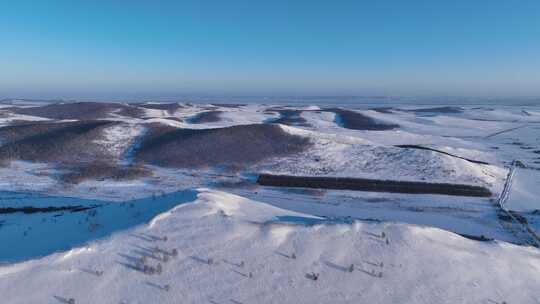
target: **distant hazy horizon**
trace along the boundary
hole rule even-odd
[[[10,102],[19,103],[30,102],[39,103],[76,102],[107,102],[140,103],[150,102],[161,103],[191,103],[242,104],[264,103],[269,104],[294,105],[346,106],[353,108],[374,107],[378,106],[413,105],[456,106],[492,105],[507,106],[540,106],[540,97],[489,97],[443,96],[433,96],[429,97],[423,96],[333,96],[242,96],[224,95],[220,96],[214,95],[182,95],[184,96],[161,97],[121,98],[53,98],[48,99],[40,98],[26,98],[22,97],[16,98],[12,97],[0,98],[0,102]]]

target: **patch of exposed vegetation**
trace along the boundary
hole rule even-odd
[[[231,169],[242,168],[272,157],[290,155],[304,150],[310,145],[309,140],[302,137],[286,133],[280,126],[272,124],[259,124],[235,126],[225,128],[209,129],[179,129],[155,124],[150,126],[149,131],[143,139],[135,153],[135,157],[137,161],[168,167],[192,168],[221,166]]]
[[[223,103],[217,104],[215,103],[210,105],[219,107],[234,108],[239,108],[243,106],[245,106],[245,104],[229,103]]]
[[[404,110],[406,111],[418,113],[432,113],[451,114],[456,114],[463,113],[464,109],[460,107],[452,106],[445,106],[443,107],[422,108],[408,110]]]
[[[4,143],[0,147],[0,161],[21,160],[36,162],[43,162],[63,164],[75,164],[92,162],[97,159],[107,160],[110,157],[108,151],[101,146],[93,142],[103,136],[102,132],[104,128],[117,124],[117,122],[107,121],[76,121],[74,122],[63,122],[59,123],[43,122],[38,122],[9,126],[0,128],[0,140]]]
[[[212,111],[208,111],[199,113],[197,114],[193,117],[189,119],[189,123],[195,124],[210,123],[219,122],[221,119],[220,115],[224,112],[223,111],[213,110]]]
[[[301,116],[302,110],[285,109],[277,108],[273,108],[268,110],[267,109],[267,113],[279,113],[280,117],[272,121],[272,123],[287,125],[292,126],[301,126],[308,127],[310,126],[305,119]]]
[[[378,121],[370,117],[354,111],[337,108],[331,108],[326,110],[336,114],[336,120],[338,124],[345,128],[349,129],[360,130],[381,131],[394,129],[400,126],[396,124],[391,124]]]
[[[424,194],[437,194],[463,196],[482,197],[489,197],[493,194],[485,187],[461,184],[439,183],[434,183],[414,181],[383,180],[360,178],[299,176],[260,174],[257,180],[258,184],[266,186],[311,188],[322,189],[328,189],[351,190],[377,192]]]
[[[151,176],[152,172],[144,167],[142,164],[138,164],[124,167],[102,162],[95,162],[82,165],[75,167],[71,167],[67,173],[61,175],[60,178],[64,183],[73,184],[77,184],[85,180],[134,180],[143,177]]]
[[[76,102],[72,103],[64,103],[48,104],[43,106],[31,107],[14,107],[4,108],[4,109],[14,113],[61,120],[66,119],[73,119],[84,120],[99,119],[110,116],[110,114],[114,113],[118,115],[132,117],[142,117],[144,111],[136,106],[118,103],[92,102]]]

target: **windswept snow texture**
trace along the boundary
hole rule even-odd
[[[336,104],[312,106],[163,103],[43,103],[23,100],[0,106],[0,264],[0,303],[354,303],[540,303],[540,251],[535,240],[540,231],[539,190],[540,173],[540,106],[430,106],[377,104],[349,108]],[[430,194],[413,194],[258,186],[256,182],[259,173],[332,178],[343,177],[414,182],[447,183],[485,187],[493,194],[489,197],[458,197]],[[144,255],[147,271],[161,263],[161,274],[143,274],[141,260]],[[520,161],[511,181],[507,179],[510,165]],[[508,189],[508,200],[499,205],[502,188]]]
[[[496,242],[476,242],[439,229],[391,223],[352,222],[348,223],[329,222],[309,215],[289,211],[221,192],[202,189],[194,203],[183,204],[157,217],[149,223],[112,236],[107,239],[26,263],[9,265],[0,268],[0,292],[7,303],[60,303],[71,298],[77,303],[178,303],[179,298],[184,303],[458,303],[536,303],[540,296],[539,285],[540,255],[537,249]],[[146,257],[145,265],[153,267],[161,263],[161,274],[145,274],[137,267],[141,257]]]

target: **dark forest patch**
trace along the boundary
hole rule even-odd
[[[271,108],[266,111],[267,114],[273,113],[277,113],[281,116],[276,119],[271,121],[271,123],[282,124],[292,126],[302,126],[307,127],[310,125],[306,122],[308,121],[301,116],[302,110],[285,109]]]
[[[222,166],[229,169],[242,168],[248,165],[254,164],[265,159],[278,156],[285,156],[302,151],[310,145],[308,139],[299,136],[288,134],[277,125],[271,124],[255,124],[213,129],[177,129],[165,126],[151,125],[147,134],[142,140],[139,147],[135,152],[135,160],[167,167],[189,168]]]
[[[113,164],[100,162],[92,162],[94,163],[80,164],[74,167],[70,167],[68,172],[61,175],[60,180],[65,183],[72,184],[77,184],[85,180],[133,180],[142,177],[152,176],[151,171],[145,168],[142,164],[138,164],[129,166],[118,166]]]
[[[437,194],[463,196],[484,197],[491,197],[491,192],[486,187],[459,184],[435,183],[408,181],[382,180],[359,178],[326,177],[274,175],[268,174],[260,174],[257,180],[257,183],[264,186],[289,187],[294,187],[324,189],[349,190],[377,192],[403,193],[416,194]]]
[[[117,124],[117,122],[107,121],[77,121],[75,122],[67,122],[57,123],[43,122],[8,126],[0,128],[0,139],[4,142],[0,149],[0,161],[19,160],[65,164],[72,164],[88,162],[92,162],[96,159],[107,160],[109,153],[99,145],[92,142],[103,137],[102,130],[107,127]]]
[[[246,105],[246,104],[227,103],[222,103],[220,104],[212,104],[210,105],[218,107],[233,108],[239,108]]]
[[[395,124],[384,123],[376,120],[370,117],[357,112],[338,108],[325,109],[336,114],[336,123],[347,129],[362,130],[381,131],[394,129],[399,127],[399,125]]]
[[[404,111],[409,112],[420,113],[449,114],[456,114],[463,113],[464,109],[460,107],[450,106],[446,106],[442,107],[438,107],[424,108],[413,109],[401,110]]]
[[[120,123],[111,121],[76,121],[55,123],[49,122],[36,122],[25,124],[8,126],[0,128],[0,139],[4,142],[0,149],[0,162],[6,163],[13,160],[19,160],[54,164],[62,173],[58,177],[61,181],[74,184],[88,179],[101,180],[107,179],[120,180],[128,180],[152,174],[140,164],[125,166],[119,166],[116,158],[111,156],[107,148],[94,142],[103,138],[103,129]]]
[[[144,112],[143,110],[137,107],[130,105],[118,103],[86,102],[75,102],[73,103],[66,103],[48,104],[43,106],[33,107],[11,107],[2,109],[18,114],[28,115],[60,120],[65,119],[74,119],[87,120],[104,118],[109,116],[113,112],[119,115],[138,118],[143,116]]]
[[[221,119],[220,115],[224,112],[223,111],[215,110],[211,110],[213,111],[208,111],[199,113],[188,119],[188,122],[194,124],[210,123],[219,122]]]

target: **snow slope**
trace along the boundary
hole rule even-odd
[[[510,210],[521,212],[540,210],[540,170],[520,169],[518,168],[513,180],[508,200],[505,205]]]
[[[67,252],[54,254],[44,258],[0,267],[0,292],[3,303],[67,303],[71,297],[75,303],[502,303],[538,303],[540,299],[540,253],[537,249],[496,242],[475,242],[439,229],[392,223],[333,223],[314,217],[277,208],[222,192],[200,189],[196,202],[181,205],[158,216],[149,223]],[[141,256],[147,256],[146,265],[156,266],[161,263],[163,270],[161,274],[146,275],[134,267]],[[163,262],[164,252],[172,253],[173,248],[178,250],[178,255]],[[308,277],[311,273],[320,274],[317,282]]]
[[[477,164],[461,159],[432,151],[400,148],[392,146],[377,144],[364,139],[338,134],[329,134],[299,129],[294,127],[282,126],[289,133],[310,138],[313,145],[308,151],[292,156],[276,159],[272,162],[264,163],[259,166],[260,170],[269,173],[296,175],[354,177],[418,181],[428,180],[433,182],[452,183],[459,183],[488,186],[495,193],[500,192],[507,170],[498,166]],[[479,156],[474,150],[460,149],[457,154]]]

